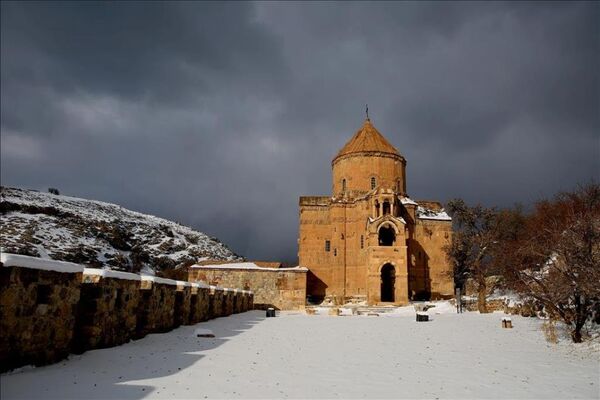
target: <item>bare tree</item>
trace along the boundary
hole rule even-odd
[[[448,257],[454,265],[455,285],[463,286],[467,278],[472,278],[476,283],[478,295],[478,310],[482,313],[488,312],[486,298],[488,288],[486,278],[494,265],[492,256],[493,252],[493,246],[497,243],[498,213],[495,208],[487,208],[480,205],[468,206],[462,199],[454,199],[447,204],[447,208],[452,215],[455,226],[455,231],[453,235],[451,244],[446,249]]]
[[[593,183],[570,193],[561,193],[552,200],[538,202],[533,213],[527,217],[525,225],[526,234],[521,236],[512,249],[503,259],[507,266],[506,274],[517,291],[540,302],[553,320],[561,320],[571,327],[571,337],[574,342],[582,342],[582,329],[588,319],[592,319],[594,310],[598,307],[600,300],[600,185]]]

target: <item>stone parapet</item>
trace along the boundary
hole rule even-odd
[[[116,346],[128,342],[135,335],[137,319],[137,312],[140,300],[140,292],[141,280],[140,275],[122,272],[115,274],[105,270],[85,268],[80,287],[81,294],[77,310],[73,351],[79,353],[92,349]]]
[[[92,349],[115,346],[150,333],[166,332],[180,325],[187,325],[252,309],[254,295],[249,291],[210,287],[200,282],[179,281],[152,276],[89,268],[76,264],[2,253],[0,263],[0,373],[25,365],[42,365],[58,361],[72,352],[79,353]]]
[[[0,269],[0,371],[5,371],[25,365],[42,365],[58,361],[70,353],[76,317],[75,313],[80,297],[80,289],[83,267],[70,263],[56,264],[51,262],[44,264],[29,263],[28,257],[6,257],[10,255],[2,254]]]
[[[204,321],[209,320],[210,316],[209,314],[210,300],[210,288],[206,285],[201,285],[193,282],[191,289],[190,307],[189,320],[189,324],[195,324]]]

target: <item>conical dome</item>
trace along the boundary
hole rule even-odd
[[[385,138],[373,125],[369,119],[366,119],[363,125],[343,148],[339,152],[334,159],[353,153],[376,152],[393,154],[400,156],[400,154],[396,148],[388,142]]]

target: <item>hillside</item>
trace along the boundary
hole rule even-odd
[[[75,262],[95,267],[107,267],[118,270],[137,272],[143,269],[164,270],[205,259],[226,260],[242,260],[218,239],[209,237],[203,233],[165,219],[132,211],[114,204],[15,188],[0,187],[0,246],[4,252]]]

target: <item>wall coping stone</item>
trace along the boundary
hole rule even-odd
[[[191,282],[191,286],[195,288],[211,288],[206,283],[202,282]]]
[[[141,280],[143,281],[147,281],[155,283],[162,284],[177,286],[179,282],[183,282],[170,279],[158,277],[155,276],[142,274],[141,276]]]
[[[82,265],[69,262],[48,259],[44,259],[37,257],[13,254],[2,253],[0,256],[0,261],[4,267],[18,267],[66,273],[80,273],[84,271],[84,266]]]
[[[141,277],[137,274],[119,271],[110,270],[106,269],[90,268],[84,268],[83,275],[93,275],[100,276],[104,278],[111,278],[128,280],[141,281]]]
[[[299,266],[290,268],[270,268],[260,267],[254,263],[248,262],[244,262],[242,263],[219,264],[209,265],[201,265],[195,264],[189,267],[195,269],[225,269],[256,270],[272,272],[307,272],[308,268],[303,267]]]

